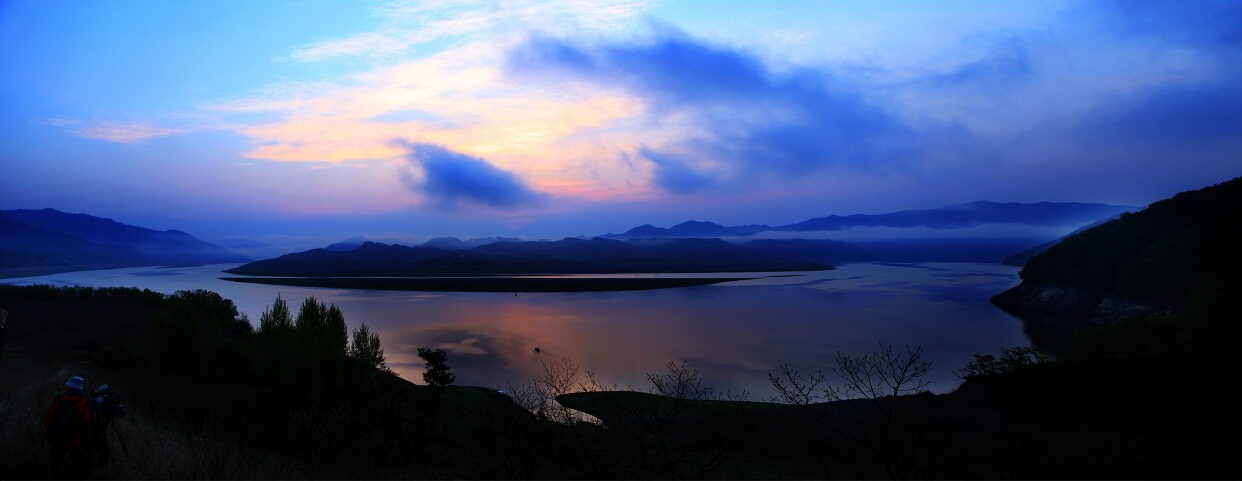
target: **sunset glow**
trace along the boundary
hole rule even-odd
[[[155,227],[189,229],[209,239],[290,234],[346,216],[359,235],[397,234],[413,239],[447,235],[511,235],[552,238],[623,230],[635,224],[709,220],[724,224],[795,222],[819,216],[934,207],[983,199],[1005,202],[1073,201],[1139,205],[1237,176],[1242,145],[1242,10],[1236,2],[746,2],[613,1],[609,2],[89,2],[16,0],[0,6],[2,208],[55,208]]]

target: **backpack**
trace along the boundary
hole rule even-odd
[[[52,410],[50,421],[45,426],[45,434],[48,441],[54,445],[65,446],[77,444],[79,440],[79,435],[84,423],[82,412],[86,409],[88,398],[82,396],[75,399],[69,396],[62,396],[56,400]]]

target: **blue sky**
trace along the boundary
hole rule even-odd
[[[668,226],[691,218],[729,224],[784,224],[832,214],[878,213],[975,201],[1076,201],[1139,205],[1242,175],[1242,3],[1231,1],[1028,2],[900,1],[601,1],[597,2],[123,1],[96,2],[7,0],[0,10],[0,209],[53,207],[161,229],[179,228],[209,240],[245,238],[292,245],[355,236],[416,241],[442,235],[548,238],[622,231],[640,223]]]

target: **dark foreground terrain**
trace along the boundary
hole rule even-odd
[[[1051,362],[972,376],[954,394],[921,394],[826,403],[812,390],[802,403],[795,397],[773,402],[743,401],[701,389],[695,373],[677,365],[654,375],[648,392],[600,390],[569,362],[549,364],[546,375],[501,394],[487,388],[418,386],[372,367],[345,364],[335,374],[298,350],[293,371],[273,372],[267,368],[289,362],[260,351],[263,335],[215,323],[209,315],[219,301],[206,294],[143,298],[135,290],[65,290],[3,286],[3,305],[10,313],[8,336],[0,368],[0,463],[3,479],[44,477],[48,474],[39,416],[70,374],[83,374],[93,387],[105,381],[123,394],[129,412],[112,433],[113,464],[93,470],[101,478],[866,478],[1236,478],[1237,420],[1225,362],[1237,355],[1177,345],[1131,355],[1091,351]],[[296,375],[301,369],[320,370],[317,379],[336,379],[331,387]],[[176,319],[187,315],[195,319],[194,329]],[[1164,334],[1193,335],[1166,325]]]
[[[10,315],[0,367],[0,478],[38,478],[48,474],[39,417],[70,374],[83,374],[93,387],[105,381],[123,394],[131,415],[121,419],[112,437],[116,461],[93,472],[102,478],[735,478],[1240,479],[1239,394],[1233,383],[1240,368],[1238,313],[1242,311],[1242,180],[1235,180],[1175,198],[1072,237],[1032,259],[1017,292],[1043,288],[1043,305],[1026,301],[1018,307],[1037,341],[1057,347],[1055,360],[1023,348],[1006,350],[998,357],[984,353],[958,371],[966,380],[955,392],[938,396],[919,392],[919,348],[881,348],[871,356],[839,358],[832,374],[773,371],[774,393],[752,393],[758,402],[701,389],[696,372],[678,364],[648,376],[652,385],[642,393],[598,385],[569,360],[548,363],[542,376],[499,392],[484,388],[414,385],[385,371],[380,343],[358,328],[349,336],[340,310],[309,300],[296,310],[277,300],[256,325],[239,318],[232,302],[204,290],[166,295],[139,290],[0,286],[0,304]]]

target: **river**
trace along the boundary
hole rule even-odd
[[[306,296],[341,307],[350,328],[364,322],[379,334],[390,366],[407,379],[422,384],[423,365],[416,355],[417,347],[444,348],[458,384],[505,389],[511,385],[529,383],[542,369],[542,363],[567,358],[608,385],[648,390],[647,373],[663,374],[671,361],[699,371],[704,386],[720,391],[747,392],[750,400],[766,400],[774,395],[766,377],[784,363],[802,372],[830,371],[837,353],[862,356],[883,344],[924,348],[924,358],[932,363],[930,391],[949,392],[960,383],[952,371],[972,360],[974,354],[995,353],[1002,347],[1029,346],[1020,321],[989,304],[989,297],[1019,283],[1018,268],[994,264],[960,263],[849,263],[829,271],[735,275],[757,279],[693,287],[637,291],[565,293],[477,293],[378,291],[259,285],[222,281],[223,271],[237,264],[159,268],[150,267],[76,272],[3,280],[7,283],[145,288],[166,293],[191,289],[208,289],[230,299],[255,323],[279,293],[295,312]]]

